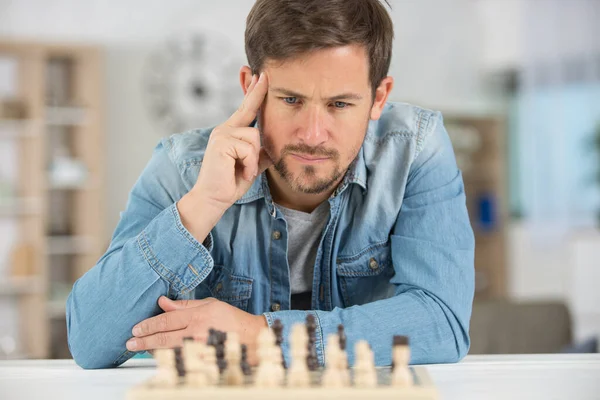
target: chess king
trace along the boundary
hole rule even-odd
[[[388,74],[392,55],[393,25],[385,4],[377,0],[257,0],[246,19],[245,46],[248,64],[240,68],[239,79],[244,98],[236,112],[218,126],[177,133],[161,140],[133,188],[106,253],[75,283],[67,303],[68,342],[75,361],[83,368],[116,367],[140,351],[181,346],[184,336],[205,339],[209,328],[236,333],[248,350],[248,359],[255,364],[258,333],[279,318],[283,323],[283,358],[290,359],[289,329],[312,314],[316,323],[316,355],[319,365],[324,363],[326,339],[341,324],[345,327],[349,364],[353,365],[355,342],[365,340],[371,345],[376,365],[390,365],[392,336],[405,335],[412,339],[411,363],[457,362],[469,349],[469,323],[474,292],[474,237],[467,213],[463,181],[441,113],[413,105],[388,101],[395,82]]]

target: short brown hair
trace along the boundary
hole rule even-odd
[[[370,61],[369,78],[373,93],[387,75],[392,55],[392,44],[394,35],[392,20],[380,0],[257,0],[247,17],[245,36],[245,48],[250,68],[257,74],[264,66],[265,61],[270,60],[284,61],[311,51],[353,44],[365,46]]]

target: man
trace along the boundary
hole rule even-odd
[[[344,324],[351,363],[355,341],[365,338],[371,344],[378,365],[390,364],[392,335],[410,336],[413,363],[455,362],[469,351],[468,331],[474,287],[474,240],[466,209],[463,182],[440,114],[406,104],[386,103],[394,82],[388,74],[394,28],[387,12],[379,0],[258,0],[247,18],[246,49],[249,65],[241,68],[240,81],[245,97],[239,109],[219,126],[171,136],[160,143],[132,191],[106,254],[74,286],[67,305],[68,342],[75,361],[84,368],[116,367],[138,352],[180,345],[187,335],[205,339],[209,328],[237,332],[253,356],[258,332],[280,318],[284,326],[283,355],[289,360],[287,335],[292,324],[305,322],[308,313],[317,318],[317,360],[323,365],[325,338]]]

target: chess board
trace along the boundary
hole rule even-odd
[[[319,384],[323,370],[311,371],[311,386],[306,388],[296,388],[283,385],[269,388],[253,386],[252,375],[247,378],[243,386],[227,386],[221,381],[218,385],[197,388],[186,385],[182,379],[175,387],[156,386],[149,380],[131,388],[127,394],[127,400],[142,400],[165,399],[173,400],[196,399],[200,398],[208,400],[310,400],[341,399],[406,400],[435,400],[439,398],[438,392],[425,367],[419,366],[411,366],[410,370],[413,377],[414,384],[406,387],[394,387],[390,385],[390,368],[377,368],[378,385],[373,388],[359,388],[351,385],[339,388],[324,387]]]

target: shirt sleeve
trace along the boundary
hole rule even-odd
[[[423,133],[418,139],[422,149],[416,156],[411,168],[401,209],[391,236],[391,251],[395,274],[391,280],[395,287],[395,295],[389,298],[343,309],[338,307],[330,311],[283,311],[264,313],[270,326],[275,319],[280,319],[284,326],[283,353],[289,363],[289,344],[286,339],[293,324],[304,323],[307,314],[314,313],[317,323],[316,345],[318,358],[321,365],[325,363],[325,345],[329,334],[337,333],[338,324],[344,324],[349,362],[353,363],[355,342],[362,339],[367,340],[373,349],[376,365],[390,365],[393,335],[405,335],[410,338],[411,364],[457,362],[467,354],[470,343],[468,332],[474,294],[474,237],[467,210],[462,176],[456,164],[452,146],[444,126],[441,114],[437,113],[428,121]]]
[[[169,156],[170,140],[164,140],[156,147],[149,162],[131,190],[127,205],[114,232],[110,245],[104,254],[92,268],[75,282],[67,301],[66,316],[69,348],[75,361],[83,368],[104,368],[117,366],[136,354],[126,350],[125,343],[132,336],[131,331],[134,325],[161,312],[156,300],[162,295],[175,298],[189,294],[212,271],[213,263],[210,253],[212,249],[212,238],[211,234],[200,244],[182,224],[176,203],[187,191],[177,168]]]

